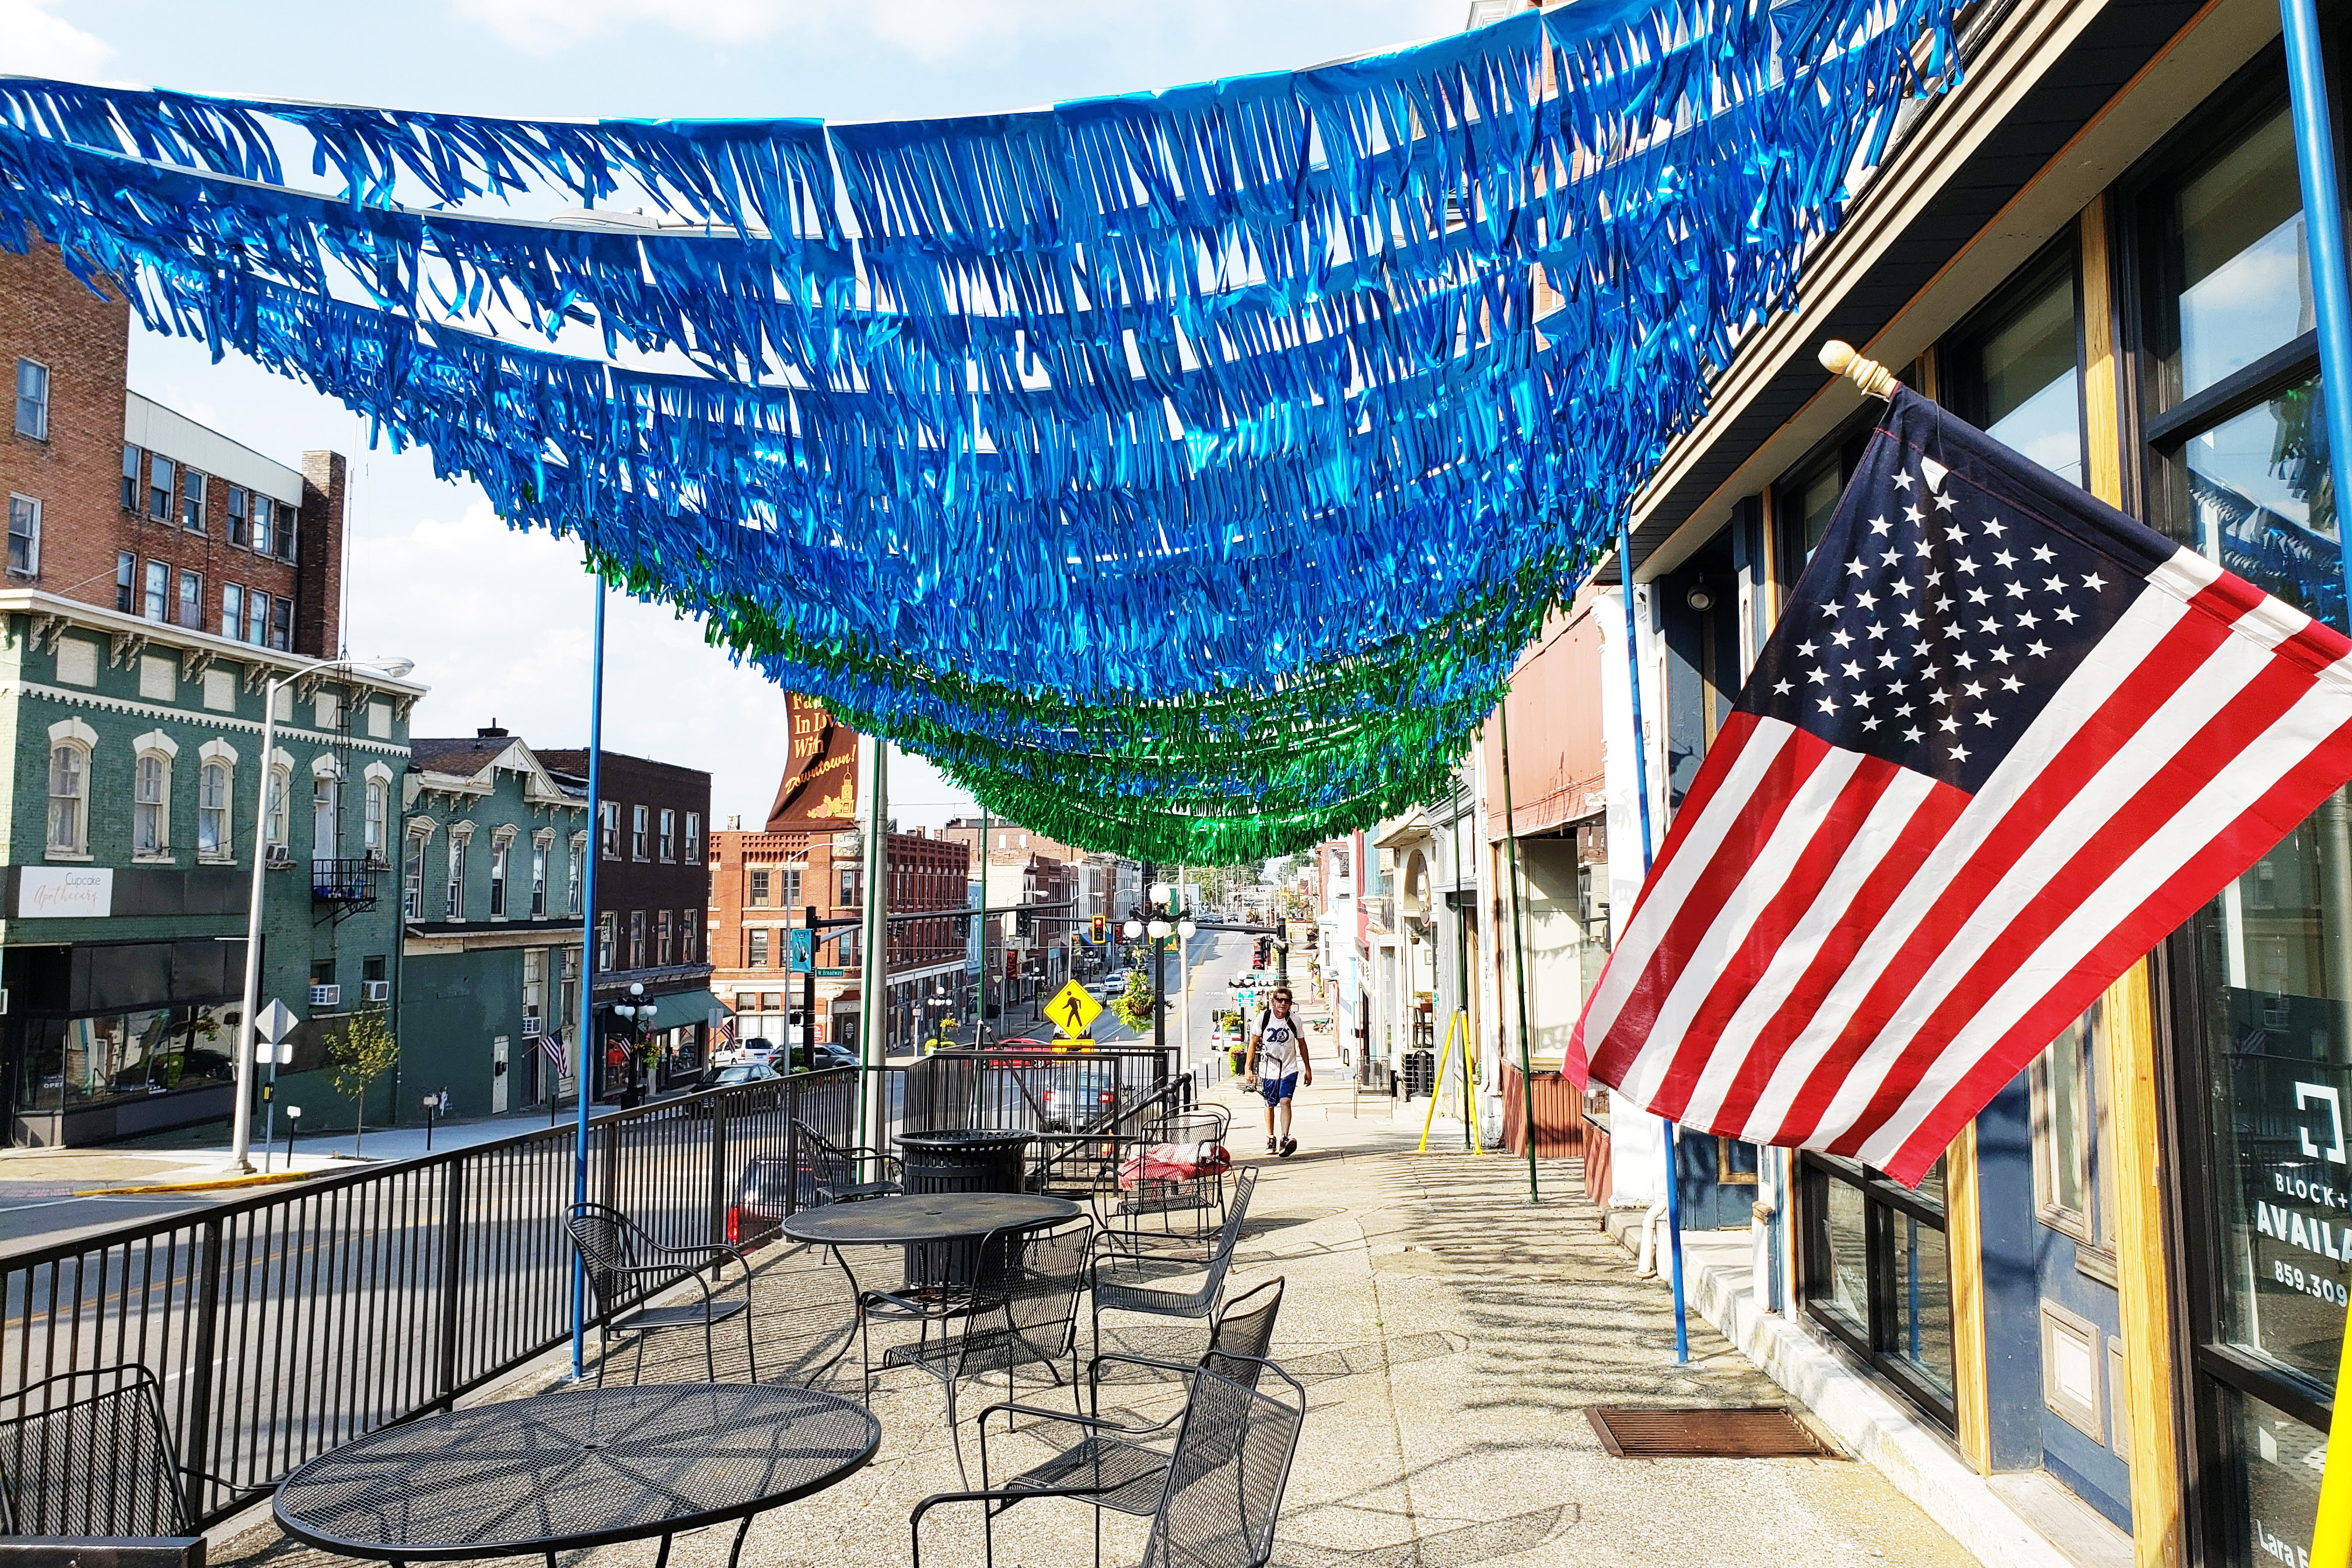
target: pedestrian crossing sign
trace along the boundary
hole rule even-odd
[[[1101,1003],[1073,978],[1045,1005],[1045,1016],[1053,1022],[1058,1033],[1066,1038],[1084,1037],[1093,1021],[1104,1010]]]

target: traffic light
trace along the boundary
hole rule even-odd
[[[1101,913],[1097,913],[1091,917],[1090,927],[1090,939],[1093,943],[1098,945],[1106,943],[1108,932],[1108,915]]]

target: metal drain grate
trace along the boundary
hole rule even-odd
[[[1680,1458],[1835,1458],[1839,1457],[1785,1409],[1774,1407],[1718,1408],[1587,1407],[1588,1416],[1608,1452],[1618,1458],[1649,1459]]]

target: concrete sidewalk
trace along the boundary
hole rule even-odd
[[[1616,1460],[1604,1452],[1582,1412],[1591,1404],[1790,1405],[1794,1403],[1702,1321],[1693,1321],[1693,1364],[1675,1365],[1665,1293],[1637,1281],[1566,1163],[1544,1167],[1545,1203],[1528,1205],[1523,1161],[1411,1152],[1418,1133],[1370,1110],[1351,1117],[1349,1093],[1327,1062],[1299,1107],[1297,1158],[1265,1162],[1232,1290],[1279,1275],[1288,1280],[1275,1355],[1307,1386],[1310,1413],[1285,1506],[1275,1563],[1282,1568],[1468,1568],[1474,1564],[1895,1563],[1958,1568],[1973,1560],[1874,1468],[1846,1460]],[[751,1532],[747,1565],[906,1563],[908,1508],[922,1496],[959,1485],[936,1384],[903,1372],[883,1378],[875,1405],[885,1433],[876,1463],[835,1489],[766,1515]],[[760,1264],[761,1371],[771,1376],[841,1320],[845,1290],[824,1260],[773,1249]],[[1084,1563],[1093,1560],[1092,1511],[1074,1503],[1033,1502],[1003,1517],[995,1535],[999,1563]],[[215,1534],[215,1563],[323,1568],[341,1561],[302,1551],[251,1515]],[[925,1562],[979,1563],[979,1522],[970,1510],[942,1510],[926,1529]],[[686,1568],[723,1564],[731,1531],[681,1539],[672,1560]],[[700,1343],[677,1335],[646,1377],[700,1375]],[[1107,1515],[1103,1562],[1139,1560],[1140,1522]],[[992,1469],[1041,1452],[1042,1426],[991,1438]],[[645,1568],[656,1552],[650,1542],[586,1553],[599,1568]],[[1222,1093],[1237,1109],[1234,1148],[1257,1161],[1257,1118],[1237,1092]],[[552,1357],[488,1396],[523,1397],[561,1374]],[[1169,1353],[1169,1330],[1128,1327],[1118,1343]],[[1024,1384],[1024,1399],[1062,1408],[1069,1395],[1039,1381]],[[741,1376],[741,1342],[720,1335],[721,1375]],[[1119,1390],[1129,1408],[1157,1408],[1164,1391]]]

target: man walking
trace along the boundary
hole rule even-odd
[[[1286,1159],[1296,1152],[1297,1142],[1290,1134],[1293,1093],[1302,1084],[1312,1087],[1312,1071],[1301,1026],[1293,1013],[1292,993],[1286,987],[1274,991],[1269,1006],[1260,1012],[1252,1030],[1246,1089],[1254,1087],[1265,1099],[1268,1152]]]

